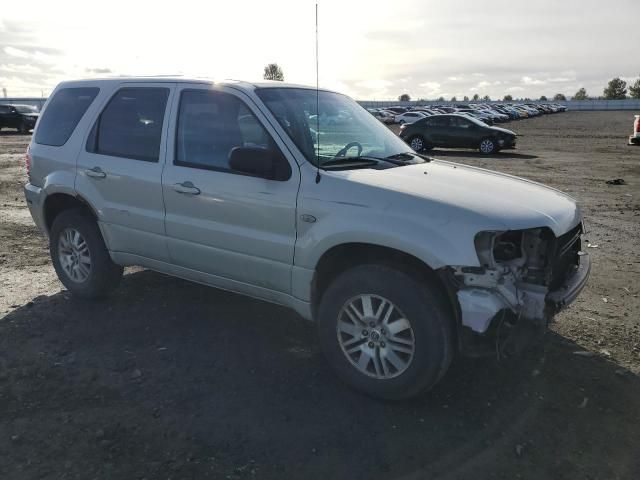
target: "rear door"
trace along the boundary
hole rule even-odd
[[[460,116],[451,116],[449,119],[449,127],[447,131],[447,143],[452,147],[466,148],[471,147],[476,147],[479,142],[474,139],[477,135],[476,124],[469,120]]]
[[[167,163],[163,176],[163,186],[166,209],[166,230],[168,246],[172,262],[181,267],[208,274],[206,282],[263,297],[270,297],[269,291],[291,293],[291,272],[296,234],[296,202],[299,183],[299,169],[270,124],[249,98],[232,88],[195,85],[181,85],[174,102]],[[230,169],[229,155],[232,148],[249,146],[274,149],[282,153],[283,167],[287,171],[286,180],[272,180],[241,174]]]
[[[428,144],[436,146],[447,146],[446,137],[446,127],[448,124],[448,116],[433,116],[425,119],[426,129],[425,127],[426,135],[426,140]]]
[[[164,210],[161,181],[165,150],[162,146],[166,141],[170,102],[175,87],[174,83],[123,83],[114,91],[95,120],[77,161],[76,190],[98,210],[100,224],[110,250],[165,261],[169,260],[164,233]]]

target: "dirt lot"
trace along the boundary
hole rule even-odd
[[[640,171],[640,149],[624,146],[633,118],[630,112],[570,112],[508,124],[521,135],[518,150],[484,158],[469,151],[435,151],[432,155],[511,173],[555,186],[577,198],[585,210],[593,269],[589,285],[575,304],[560,316],[543,344],[517,359],[458,360],[444,380],[422,399],[403,403],[381,403],[352,392],[338,382],[321,357],[315,343],[313,326],[285,309],[146,271],[130,269],[115,296],[95,304],[74,299],[60,287],[50,264],[46,244],[33,225],[24,204],[22,155],[29,138],[5,132],[0,135],[0,479],[65,478],[180,478],[487,479],[640,479]],[[606,185],[605,180],[623,177],[627,185]]]

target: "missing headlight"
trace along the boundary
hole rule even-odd
[[[495,261],[500,262],[504,262],[516,259],[522,257],[522,231],[508,231],[498,236],[494,241],[493,254]]]

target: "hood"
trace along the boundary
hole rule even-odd
[[[510,130],[498,127],[490,127],[493,131],[497,131],[503,133],[514,136],[516,136],[518,135],[514,132]]]
[[[428,163],[379,170],[365,169],[336,172],[345,175],[349,180],[367,185],[408,195],[440,205],[439,210],[445,211],[452,207],[475,214],[488,229],[500,228],[506,230],[511,230],[541,227],[549,227],[557,237],[567,232],[581,221],[580,209],[572,198],[558,190],[530,181],[513,176],[483,169],[439,160],[434,160]]]

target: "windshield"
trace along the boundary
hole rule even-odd
[[[38,113],[38,111],[35,107],[26,105],[16,105],[15,108],[19,113],[25,113],[23,114],[34,113]]]
[[[321,165],[338,157],[366,157],[387,158],[411,152],[409,147],[378,120],[349,97],[337,93],[300,88],[263,88],[256,91],[259,96],[309,162],[315,165],[318,157]]]

